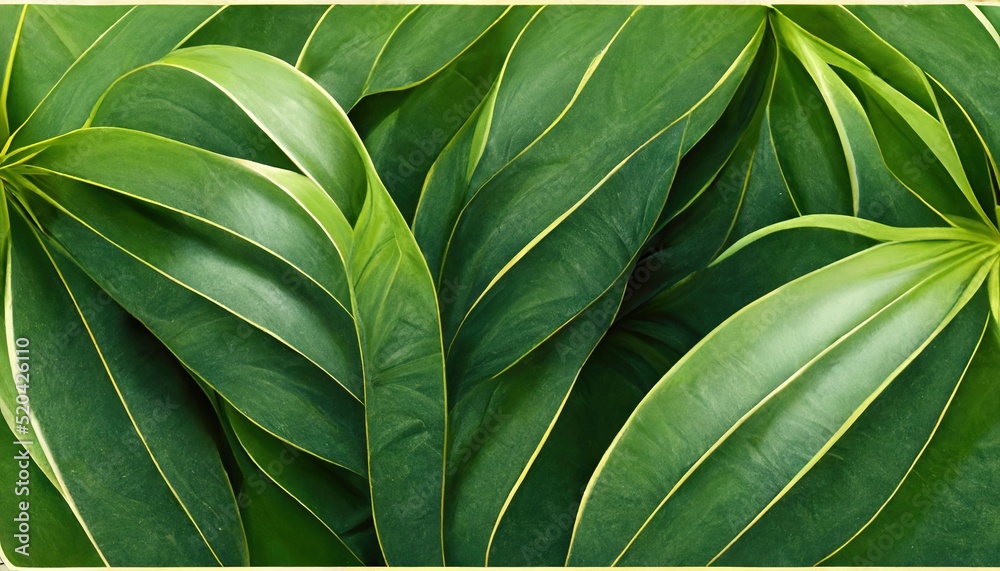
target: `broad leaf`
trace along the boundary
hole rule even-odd
[[[348,219],[355,222],[350,250],[342,253],[350,282],[353,314],[362,357],[368,470],[375,523],[386,563],[443,564],[441,520],[444,479],[445,417],[444,363],[438,312],[431,276],[409,229],[375,172],[371,160],[342,110],[333,99],[298,71],[273,58],[236,48],[210,47],[177,51],[163,62],[187,70],[213,83],[240,105],[287,154],[341,206],[362,204]],[[254,79],[255,72],[273,77],[273,93],[296,104],[288,116],[279,116]],[[334,205],[314,196],[309,209],[317,221],[326,220]],[[309,126],[314,138],[292,130],[292,125]],[[320,222],[330,236],[337,231]],[[398,507],[411,506],[404,514]]]
[[[984,265],[994,261],[997,249],[987,241],[887,242],[796,280],[740,310],[706,337],[671,369],[636,409],[603,458],[585,494],[567,561],[572,564],[646,563],[703,564],[716,561],[801,480],[871,405],[967,305],[985,280]],[[798,318],[779,329],[761,329],[762,316],[775,311]],[[740,371],[752,371],[738,391],[715,392],[712,385],[733,378]],[[644,465],[636,459],[656,454],[662,461]],[[717,395],[707,415],[705,390]],[[735,458],[745,457],[752,450],[755,461],[732,464]],[[724,509],[730,517],[706,519]]]

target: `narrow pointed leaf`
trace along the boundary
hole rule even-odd
[[[984,281],[983,264],[995,255],[990,247],[974,242],[918,242],[878,246],[795,281],[746,307],[717,328],[671,369],[637,408],[600,463],[584,497],[568,559],[570,564],[669,562],[676,564],[704,564],[714,561],[810,469],[900,373],[965,306]],[[701,414],[702,393],[744,371],[753,370],[740,391],[729,391],[709,415]],[[761,315],[779,308],[784,314],[804,317],[779,329],[760,329]],[[818,407],[817,394],[827,394],[826,407]],[[731,518],[706,518],[725,509]],[[642,463],[653,455],[660,459],[657,463]],[[751,481],[757,482],[751,493],[744,493]]]
[[[122,74],[158,59],[173,49],[218,10],[214,7],[206,6],[194,8],[178,6],[139,6],[131,9],[106,31],[76,59],[8,142],[7,146],[14,149],[53,137],[69,130],[83,126],[104,90]]]
[[[406,88],[421,82],[439,71],[460,54],[501,17],[507,8],[500,6],[381,6],[377,7],[344,5],[331,8],[316,27],[296,66],[324,87],[345,110],[350,110],[362,97],[375,93]],[[426,38],[435,38],[435,42],[427,42]]]
[[[12,312],[13,330],[39,348],[51,348],[48,354],[31,368],[38,378],[63,379],[62,383],[31,383],[33,437],[42,441],[71,504],[105,564],[132,566],[184,561],[194,565],[246,564],[246,550],[235,514],[236,504],[220,461],[196,386],[158,342],[50,245],[45,245],[19,214],[11,219],[13,234],[12,294],[17,301]],[[95,413],[85,418],[75,413],[83,406]],[[60,294],[39,297],[43,291]]]

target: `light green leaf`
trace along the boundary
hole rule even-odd
[[[982,211],[960,162],[958,154],[945,126],[935,117],[912,101],[908,99],[854,58],[815,38],[809,37],[782,19],[779,25],[782,35],[805,60],[811,62],[808,66],[816,78],[824,74],[833,79],[815,59],[821,58],[831,65],[847,71],[864,84],[866,90],[870,90],[883,107],[892,107],[890,114],[906,124],[912,134],[919,138],[952,178],[968,201],[964,206],[971,206],[985,221],[987,217]],[[941,191],[932,187],[916,189],[920,197],[933,208],[940,208],[942,202]],[[965,211],[945,211],[945,213],[969,217]],[[837,82],[831,81],[832,91],[836,90]]]
[[[970,502],[968,498],[975,498],[998,485],[996,470],[992,460],[998,443],[998,430],[995,414],[998,396],[995,390],[996,372],[1000,366],[1000,339],[995,335],[996,321],[988,325],[994,332],[986,332],[960,383],[955,386],[951,400],[923,449],[891,496],[860,532],[845,547],[822,563],[826,565],[936,565],[991,565],[995,560],[998,545],[994,531],[1000,518],[996,505],[989,502]]]
[[[964,110],[968,113],[994,159],[1000,154],[1000,126],[991,100],[1000,87],[1000,79],[980,71],[1000,64],[1000,49],[993,35],[970,7],[963,5],[944,6],[926,6],[916,9],[900,6],[859,6],[847,8],[878,35],[892,45],[927,74],[947,87]],[[953,38],[963,38],[957,43]]]
[[[832,213],[856,215],[899,226],[928,226],[937,223],[936,212],[929,212],[917,197],[894,177],[886,166],[870,123],[860,103],[847,85],[823,59],[821,46],[814,44],[787,19],[777,15],[774,19],[778,38],[799,61],[815,83],[833,119],[846,161],[846,166],[851,186],[852,209],[848,212],[837,211]],[[802,209],[804,213],[820,213],[824,211],[810,211]]]
[[[296,170],[296,166],[274,142],[246,114],[238,105],[212,85],[184,70],[172,67],[155,65],[138,69],[119,78],[105,93],[94,110],[87,126],[119,127],[138,130],[169,138],[210,151],[290,170]]]
[[[532,565],[557,566],[565,563],[574,521],[588,480],[604,453],[636,405],[671,366],[712,329],[748,303],[791,280],[872,245],[871,241],[847,233],[807,229],[769,235],[735,257],[694,275],[676,287],[656,297],[625,318],[621,316],[588,359],[552,431],[509,506],[494,538],[490,562],[496,565]],[[625,297],[637,295],[646,286],[641,272],[633,272]],[[776,258],[775,250],[788,254]]]
[[[900,375],[820,460],[716,561],[721,565],[736,565],[747,562],[776,565],[813,565],[846,541],[871,518],[902,481],[934,432],[941,417],[948,413],[955,391],[964,381],[966,370],[985,332],[988,316],[983,291],[978,295]]]
[[[978,291],[985,278],[984,264],[996,256],[995,248],[972,242],[911,242],[880,245],[796,280],[747,306],[714,330],[672,368],[636,409],[603,458],[586,491],[568,557],[569,564],[705,564],[716,560],[827,454],[829,450],[913,360],[927,347]],[[763,316],[774,311],[789,317],[781,328],[767,328]],[[731,384],[733,378],[744,379],[737,391]]]
[[[929,113],[936,113],[936,105],[927,79],[922,70],[872,31],[844,6],[820,5],[782,5],[775,10],[810,33],[862,62],[878,77]]]
[[[239,105],[247,114],[285,153],[300,170],[312,179],[331,196],[352,224],[358,218],[366,193],[367,181],[356,135],[345,118],[331,113],[330,109],[339,109],[326,93],[285,63],[259,53],[232,47],[202,46],[175,51],[158,64],[185,70],[212,84]],[[288,82],[274,80],[262,84],[257,78],[277,74],[295,78],[297,90],[291,91],[284,88]],[[241,65],[232,65],[235,58]]]

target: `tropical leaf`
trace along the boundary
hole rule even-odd
[[[350,379],[361,384],[368,469],[358,471],[353,433],[305,448],[344,467],[369,476],[376,529],[386,561],[442,562],[441,517],[444,470],[445,407],[443,360],[436,302],[428,270],[404,221],[379,180],[359,139],[338,104],[301,73],[281,61],[247,50],[219,46],[182,49],[164,59],[162,64],[182,69],[203,78],[231,98],[331,197],[343,199],[342,205],[364,204],[356,214],[352,236],[337,205],[292,173],[265,170],[283,183],[292,178],[299,188],[287,192],[296,196],[299,212],[310,214],[345,268],[355,327],[338,328],[339,340],[359,342],[363,373]],[[254,80],[254,73],[268,75],[286,100],[296,101],[301,113],[281,117]],[[324,417],[352,431],[357,425],[342,412],[353,403],[338,395],[328,400],[342,411]],[[292,128],[296,124],[319,129],[311,140]],[[424,521],[421,534],[412,533],[413,521]],[[401,515],[398,505],[413,505],[413,510]],[[302,419],[294,422],[317,427],[314,421]]]
[[[408,89],[377,94],[366,98],[351,111],[350,118],[360,134],[378,172],[401,212],[408,221],[412,221],[424,180],[435,159],[489,93],[511,47],[528,22],[539,13],[538,7],[514,7],[463,52],[432,77]]]
[[[1000,146],[991,67],[1000,53],[1000,10],[992,6],[488,6],[486,5],[0,6],[0,273],[7,366],[0,371],[0,409],[8,434],[0,476],[14,485],[0,496],[0,553],[13,566],[700,565],[997,565],[1000,514],[990,501],[997,476],[996,370],[1000,356],[1000,187],[995,159]]]
[[[296,64],[299,69],[314,79],[330,93],[343,109],[349,110],[364,96],[382,92],[400,90],[421,83],[441,70],[462,53],[507,12],[508,8],[500,6],[376,6],[331,6],[313,31]],[[434,42],[424,41],[429,37],[435,38]]]
[[[587,361],[548,439],[520,487],[499,527],[491,553],[491,561],[504,565],[562,565],[565,561],[576,514],[588,481],[605,451],[634,408],[665,373],[704,336],[740,308],[785,283],[872,245],[872,241],[853,234],[817,229],[804,229],[793,232],[781,232],[758,239],[737,255],[696,274],[616,322]],[[645,275],[637,271],[632,275],[626,297],[641,292],[646,283],[636,279]],[[788,253],[777,261],[770,258],[774,250]]]
[[[184,42],[185,47],[205,45],[229,45],[251,49],[274,56],[294,65],[313,29],[326,11],[325,7],[317,5],[280,6],[276,5],[228,5]]]
[[[669,561],[678,564],[708,564],[720,558],[797,485],[915,359],[957,316],[985,309],[985,296],[976,296],[998,251],[989,234],[981,241],[966,239],[883,243],[785,285],[740,310],[712,332],[680,360],[637,407],[601,461],[585,494],[568,559],[568,563],[599,564]],[[714,379],[727,380],[737,375],[744,379],[742,386],[711,402],[712,415],[699,410],[708,404],[704,399]],[[776,311],[791,317],[784,327],[763,332],[754,327],[766,313]],[[985,322],[981,319],[966,355],[973,354]],[[732,516],[708,519],[703,516],[722,507]],[[646,466],[633,460],[637,455],[662,459]],[[755,460],[734,465],[732,459],[749,455]]]
[[[168,358],[160,345],[69,261],[29,227],[23,211],[17,209],[11,218],[10,295],[20,300],[9,317],[12,329],[37,346],[60,347],[59,352],[32,363],[29,371],[24,373],[31,404],[26,406],[31,435],[42,444],[69,503],[105,565],[150,565],[169,552],[172,559],[194,565],[245,564],[247,559],[234,497],[212,439],[212,428],[199,413],[204,404],[183,370]],[[74,371],[74,376],[56,376],[62,383],[29,382],[32,372],[37,378],[68,370]],[[124,482],[116,475],[127,469],[132,476]],[[82,407],[94,413],[86,416],[73,413]]]

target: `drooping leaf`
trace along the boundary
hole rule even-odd
[[[193,72],[217,86],[242,107],[266,133],[335,200],[360,207],[348,220],[355,221],[350,251],[343,254],[351,286],[352,305],[362,357],[368,470],[375,523],[384,557],[389,564],[439,564],[444,562],[442,531],[446,402],[439,316],[431,276],[409,229],[379,178],[357,134],[336,102],[302,73],[273,58],[239,48],[209,47],[177,51],[163,62]],[[309,210],[318,222],[337,207],[314,196]],[[278,115],[266,94],[296,102],[293,113]],[[264,74],[272,78],[273,94],[261,93],[254,74]],[[293,125],[309,126],[311,133],[293,132]],[[321,223],[331,236],[336,231]],[[403,514],[399,505],[412,507]]]
[[[180,69],[164,66],[153,66],[140,69],[120,78],[105,93],[92,114],[89,126],[119,127],[137,130],[169,138],[213,152],[289,170],[296,170],[296,166],[274,142],[226,95],[200,78]]]
[[[61,156],[57,145],[36,158],[41,162],[51,159],[52,170],[72,177],[73,167],[87,167],[100,187],[57,176],[46,177],[34,192],[36,216],[47,220],[46,227],[87,271],[120,303],[142,320],[178,357],[238,409],[269,430],[303,448],[359,474],[365,474],[360,367],[351,316],[321,284],[325,273],[314,279],[275,251],[309,264],[309,246],[275,242],[273,250],[253,240],[256,232],[267,231],[269,241],[284,236],[268,228],[300,228],[291,238],[308,236],[314,224],[282,187],[235,162],[142,134],[121,133],[160,148],[165,158],[173,151],[202,153],[203,179],[191,172],[176,172],[181,178],[161,188],[143,184],[143,172],[103,168],[101,162],[74,163],[73,153]],[[98,158],[109,132],[90,129],[71,136],[87,137],[92,158]],[[226,195],[237,199],[252,217],[237,212],[212,213]],[[209,200],[175,190],[198,187]],[[292,307],[298,307],[299,327],[289,328]],[[312,261],[315,268],[336,255],[334,251]],[[238,231],[255,222],[257,226],[244,234]],[[316,243],[327,238],[316,229]],[[225,347],[228,357],[220,358],[219,346]],[[222,273],[228,280],[213,279]]]

